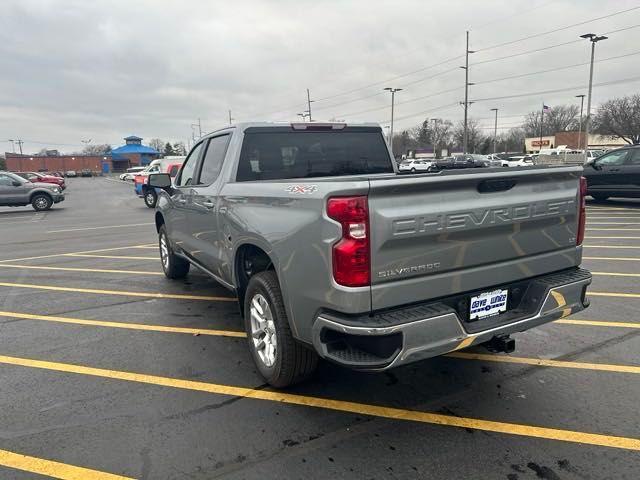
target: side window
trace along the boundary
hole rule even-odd
[[[627,159],[629,150],[619,150],[603,156],[596,160],[596,164],[600,166],[619,166],[624,164],[626,159]]]
[[[223,135],[217,137],[211,138],[208,143],[206,152],[203,159],[201,171],[199,177],[198,183],[202,185],[208,185],[214,182],[220,173],[231,135]]]
[[[12,184],[12,180],[9,176],[5,175],[0,175],[0,186],[11,186]]]
[[[631,157],[627,160],[627,164],[634,165],[640,165],[640,148],[635,148],[632,152],[632,153]]]
[[[189,155],[186,159],[184,163],[181,171],[176,181],[176,186],[187,186],[192,184],[196,166],[199,158],[200,152],[202,148],[203,142],[201,142],[194,147],[191,151]]]

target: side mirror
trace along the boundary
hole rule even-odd
[[[18,180],[13,180],[12,182],[12,186],[17,187],[21,186],[22,185],[21,182],[17,181]]]
[[[172,188],[172,183],[170,175],[166,173],[157,173],[155,174],[150,174],[148,177],[148,185],[151,187],[164,189],[166,190]]]

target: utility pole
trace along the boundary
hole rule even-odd
[[[309,119],[309,122],[312,122],[311,105],[312,101],[310,98],[310,92],[308,88],[307,89],[307,97],[308,111],[307,111]]]
[[[435,118],[430,119],[433,123],[432,136],[432,140],[433,158],[436,159],[437,157],[437,150],[436,133],[438,121],[441,119]]]
[[[394,100],[396,92],[402,91],[402,88],[397,88],[387,87],[382,90],[391,92],[391,119],[390,128],[389,141],[389,145],[393,155],[393,137],[394,115]]]
[[[543,127],[545,105],[543,100],[542,104],[541,117],[540,127],[539,146],[539,154],[542,148]]]
[[[582,95],[577,95],[574,97],[582,99],[581,100],[580,114],[579,125],[578,144],[577,148],[580,149],[582,148],[581,145],[582,121],[583,123],[583,110],[584,100],[585,94],[580,94]]]
[[[465,70],[465,95],[463,104],[464,106],[464,120],[463,143],[463,153],[466,154],[467,152],[468,138],[468,107],[471,103],[468,99],[468,87],[474,83],[469,83],[469,53],[475,53],[475,51],[469,50],[469,31],[466,31],[465,65],[466,66],[460,67]]]
[[[493,154],[494,153],[495,155],[497,148],[497,124],[498,112],[498,108],[493,108],[489,110],[496,112],[495,113],[494,128]]]
[[[232,125],[232,123],[234,119],[232,117],[231,110],[228,110],[229,124],[230,125]]]
[[[200,139],[202,137],[202,133],[201,120],[202,119],[198,118],[198,123],[199,135]]]
[[[586,161],[589,142],[589,136],[591,120],[591,111],[592,91],[593,73],[595,50],[595,44],[599,41],[609,38],[605,36],[599,36],[592,33],[588,33],[580,36],[581,38],[588,39],[591,43],[591,51],[590,68],[588,92],[587,109],[585,123],[585,159]]]
[[[20,139],[16,139],[15,142],[16,143],[18,144],[20,153],[22,156],[23,152],[22,146],[24,143],[24,141]]]
[[[12,152],[15,153],[15,140],[13,139],[9,139],[6,141],[11,142],[12,146]]]

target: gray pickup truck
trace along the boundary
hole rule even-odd
[[[49,210],[54,203],[64,202],[65,196],[60,187],[54,184],[35,182],[31,182],[20,176],[10,172],[0,171],[0,206],[11,206],[13,207],[31,205],[37,211]]]
[[[250,123],[233,126],[209,134],[193,147],[174,183],[167,174],[150,175],[149,185],[162,189],[155,214],[163,270],[170,279],[185,277],[192,263],[237,294],[253,359],[264,378],[273,386],[284,387],[303,380],[313,373],[319,356],[352,369],[380,371],[482,343],[493,351],[512,352],[515,341],[508,336],[587,308],[586,290],[592,279],[589,272],[580,268],[585,221],[585,186],[580,167],[542,167],[463,169],[408,176],[399,176],[379,125]]]

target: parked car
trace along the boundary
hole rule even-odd
[[[432,172],[437,171],[437,167],[435,161],[426,160],[422,159],[409,159],[400,163],[398,167],[399,172],[409,172],[413,173],[420,172]]]
[[[177,157],[173,156],[168,158],[158,159],[151,162],[147,168],[135,175],[134,180],[134,190],[139,197],[143,198],[147,207],[152,208],[156,207],[157,197],[157,193],[156,189],[148,186],[148,176],[153,173],[168,173],[171,178],[175,178],[183,162],[185,157]]]
[[[141,166],[137,167],[132,167],[127,169],[125,173],[123,173],[119,176],[120,180],[127,181],[133,181],[136,174],[144,170],[147,167]]]
[[[46,183],[50,183],[59,186],[62,190],[66,189],[66,183],[64,179],[53,175],[46,175],[41,173],[33,172],[15,172],[16,174],[29,181],[33,182]]]
[[[77,172],[74,170],[69,170],[65,172],[64,176],[67,177],[73,177],[73,178],[77,177]]]
[[[440,159],[436,159],[436,166],[439,170],[442,169],[449,169],[453,168],[453,164],[454,160],[453,157],[447,157]]]
[[[88,169],[82,169],[81,172],[80,176],[83,177],[92,177],[93,175],[93,174],[92,170]]]
[[[30,181],[19,175],[10,172],[0,171],[0,206],[24,206],[30,204],[37,211],[49,210],[53,204],[61,202],[65,199],[64,194],[59,186],[51,183],[38,182]]]
[[[174,182],[168,174],[150,174],[148,185],[160,189],[155,215],[163,271],[170,280],[186,277],[192,263],[231,290],[238,299],[247,335],[247,343],[258,372],[274,387],[285,387],[310,377],[320,357],[350,368],[380,371],[479,344],[500,351],[512,351],[516,342],[508,336],[587,308],[586,290],[592,275],[579,267],[585,223],[584,184],[579,166],[516,170],[506,178],[502,169],[472,169],[417,176],[398,175],[379,126],[311,123],[284,125],[252,123],[221,129],[205,136],[192,149]]]
[[[636,198],[640,197],[640,146],[630,146],[611,151],[595,159],[590,159],[584,167],[583,174],[587,182],[587,193],[597,201],[603,201],[611,197],[627,197]]]
[[[461,155],[457,155],[453,157],[453,163],[452,168],[475,168],[488,167],[492,166],[490,161],[485,155],[473,154],[463,154]]]

